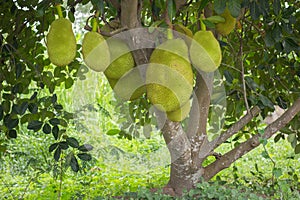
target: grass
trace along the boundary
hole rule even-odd
[[[162,188],[168,182],[170,157],[161,135],[157,132],[152,132],[152,139],[139,138],[135,140],[120,139],[115,136],[109,136],[105,133],[112,128],[118,128],[118,110],[113,93],[104,77],[100,74],[89,72],[85,81],[77,82],[72,89],[66,90],[62,86],[58,94],[59,101],[71,112],[75,112],[78,120],[67,129],[69,135],[75,135],[81,140],[94,146],[92,153],[94,159],[90,162],[82,162],[83,170],[76,174],[69,169],[64,168],[64,173],[62,185],[62,199],[100,199],[104,197],[121,195],[125,194],[147,199],[157,199],[170,198],[157,193],[149,192],[149,188]],[[293,150],[287,141],[281,140],[275,144],[271,139],[265,147],[261,146],[244,156],[228,169],[224,170],[213,179],[213,183],[207,183],[199,184],[196,189],[185,195],[182,199],[192,199],[196,197],[204,199],[241,199],[245,198],[254,199],[268,198],[273,199],[291,199],[299,197],[299,155],[294,155]],[[56,199],[60,181],[59,176],[61,168],[59,163],[54,162],[52,156],[48,151],[48,147],[53,141],[53,137],[40,133],[33,134],[23,129],[17,140],[9,141],[9,152],[0,158],[0,196],[4,199]],[[219,152],[224,152],[231,148],[231,144],[227,144],[221,147]]]

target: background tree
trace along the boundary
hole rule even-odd
[[[62,12],[73,22],[78,8],[92,2],[92,12],[98,9],[103,26],[113,19],[119,19],[121,26],[107,34],[111,35],[124,30],[152,26],[171,27],[172,23],[187,26],[194,33],[201,29],[200,17],[209,29],[215,30],[215,25],[208,19],[211,15],[222,14],[227,6],[232,16],[237,18],[236,29],[227,36],[220,36],[216,33],[222,47],[223,59],[219,71],[225,81],[227,107],[224,126],[219,130],[207,130],[207,122],[220,120],[212,117],[210,92],[212,84],[207,81],[211,74],[196,72],[196,81],[192,109],[188,121],[181,123],[167,120],[161,130],[171,155],[171,167],[170,180],[165,190],[172,194],[180,194],[184,188],[190,189],[202,179],[208,180],[242,156],[276,134],[274,139],[277,141],[287,136],[296,153],[300,153],[300,125],[299,114],[300,108],[299,21],[299,1],[242,1],[236,0],[216,1],[190,1],[168,0],[143,1],[135,0],[109,1],[69,0]],[[74,61],[65,67],[58,67],[51,64],[45,53],[44,39],[51,23],[55,18],[56,11],[53,5],[63,2],[57,1],[1,1],[0,50],[1,55],[0,82],[1,93],[0,100],[0,130],[2,135],[9,139],[17,137],[18,131],[22,125],[35,132],[42,131],[46,134],[52,133],[56,142],[49,147],[49,151],[54,151],[54,158],[58,162],[62,151],[73,148],[65,158],[74,171],[79,171],[78,159],[89,160],[92,158],[86,152],[93,148],[89,145],[80,145],[74,137],[70,137],[65,130],[74,116],[59,104],[55,90],[63,84],[69,89],[77,79],[84,79],[87,68],[82,66],[79,50]],[[286,110],[278,119],[264,128],[258,126],[261,121],[257,116],[266,117],[269,112],[274,110],[274,104]],[[132,52],[137,65],[147,64],[152,50],[140,50]],[[236,140],[235,148],[220,156],[215,149],[231,138]],[[203,166],[203,162],[210,156],[215,156],[216,160]],[[143,109],[148,108],[141,104],[141,99],[131,103]],[[135,45],[133,37],[127,39],[129,46]],[[210,133],[220,131],[221,133],[210,139]],[[1,151],[6,151],[6,146],[0,143]],[[200,110],[200,116],[192,113],[196,110]],[[160,117],[159,111],[155,116]],[[189,129],[187,125],[194,127]]]

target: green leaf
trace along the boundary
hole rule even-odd
[[[16,130],[9,130],[8,135],[9,138],[17,138],[17,134]]]
[[[93,157],[89,154],[85,153],[78,153],[77,155],[81,160],[86,161],[90,161],[92,158]]]
[[[274,168],[273,171],[274,176],[277,178],[278,178],[283,174],[281,168]]]
[[[282,137],[282,135],[281,134],[277,134],[274,139],[274,142],[277,143]]]
[[[300,152],[300,144],[297,144],[294,150],[295,152],[295,154],[299,154]]]
[[[53,152],[58,146],[60,144],[57,143],[53,143],[55,144],[51,144],[49,147],[49,152]]]
[[[53,126],[59,125],[60,124],[60,120],[56,118],[53,118],[49,120],[49,123]]]
[[[260,101],[263,103],[264,107],[265,106],[273,109],[274,108],[274,104],[265,96],[261,94],[259,96]]]
[[[54,105],[57,101],[57,95],[55,94],[53,94],[51,98],[51,101]]]
[[[224,13],[226,6],[226,2],[228,1],[222,0],[215,0],[214,3],[214,9],[219,16],[220,14]]]
[[[253,20],[257,20],[258,19],[260,15],[260,11],[258,3],[255,1],[254,1],[250,3],[250,14]]]
[[[298,44],[291,38],[285,38],[283,41],[282,45],[283,45],[285,52],[290,53],[292,51],[299,51],[300,49]]]
[[[168,16],[172,24],[172,20],[173,18],[176,14],[176,5],[175,0],[167,0],[168,4],[167,2],[167,8]]]
[[[68,137],[66,140],[66,141],[70,146],[74,148],[78,148],[79,147],[79,143],[76,138],[72,137]]]
[[[78,172],[79,170],[79,165],[77,160],[75,156],[73,154],[71,157],[70,164],[71,168],[74,172]]]
[[[52,128],[52,133],[56,141],[58,139],[59,133],[59,128],[57,125]]]
[[[38,93],[36,92],[34,92],[30,98],[31,101],[35,99],[36,98]]]
[[[93,146],[89,144],[83,144],[85,145],[80,145],[82,146],[78,147],[78,151],[79,150],[83,152],[87,152],[92,150],[93,148]]]
[[[43,132],[46,134],[50,134],[51,132],[51,127],[47,122],[43,127]]]
[[[104,4],[103,0],[91,0],[91,2],[95,8],[96,10],[100,11],[101,15],[103,13],[104,9]]]
[[[21,115],[25,114],[26,111],[28,107],[28,102],[26,102],[28,101],[24,102],[20,105],[19,110],[19,114]]]
[[[71,22],[74,23],[75,19],[74,14],[72,12],[68,12],[68,17]]]
[[[19,122],[19,118],[18,120],[17,116],[13,116],[10,114],[5,116],[3,122],[4,120],[4,125],[10,130],[18,126]]]
[[[15,71],[16,75],[16,79],[17,79],[21,76],[22,72],[22,67],[21,63],[18,63],[16,66],[16,73]]]
[[[65,89],[67,89],[71,88],[74,83],[74,80],[70,77],[66,79],[65,84]]]
[[[63,108],[63,106],[59,104],[55,104],[54,107],[56,110],[62,110]]]
[[[205,19],[209,21],[210,21],[210,22],[215,24],[225,22],[225,19],[223,17],[216,15],[215,16],[211,16]]]
[[[65,141],[63,141],[59,143],[59,147],[64,150],[68,149],[69,147],[68,143]]]
[[[106,134],[111,136],[119,134],[121,130],[117,129],[110,129]]]
[[[276,23],[273,28],[272,33],[272,38],[276,41],[274,42],[279,42],[282,38],[281,28],[279,24]]]
[[[61,155],[61,148],[58,146],[54,153],[54,159],[57,161],[59,161],[59,159]]]
[[[289,134],[287,138],[288,142],[292,143],[292,141],[293,143],[296,138],[296,134],[294,132],[293,134]]]
[[[280,0],[274,0],[273,4],[274,12],[275,15],[279,15],[281,7],[281,5]]]
[[[30,103],[28,106],[29,111],[33,114],[36,114],[38,111],[38,105],[34,103]]]
[[[42,128],[43,122],[41,121],[35,120],[30,122],[29,121],[27,128],[27,129],[32,130],[36,132]]]
[[[240,0],[228,0],[228,8],[230,12],[231,15],[236,18],[239,16],[241,8],[241,5]]]
[[[268,31],[265,36],[264,39],[265,43],[267,47],[271,47],[274,46],[275,42],[274,38],[273,40],[272,32],[270,32]]]

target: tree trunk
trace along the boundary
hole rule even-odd
[[[202,178],[206,181],[210,179],[223,169],[227,168],[238,159],[245,154],[258,146],[260,137],[267,139],[291,121],[300,111],[300,98],[275,121],[267,126],[263,135],[256,134],[251,138],[223,155],[218,155],[214,153],[215,149],[234,135],[250,122],[261,110],[257,107],[253,108],[243,117],[212,141],[208,141],[207,136],[206,128],[208,117],[212,84],[213,73],[197,73],[196,84],[194,91],[192,109],[190,116],[187,132],[183,131],[182,123],[159,119],[162,113],[158,112],[156,114],[159,122],[164,122],[161,126],[163,136],[171,156],[171,165],[170,178],[168,184],[164,189],[165,193],[173,195],[181,195],[184,189],[191,190]],[[139,20],[142,1],[134,0],[122,0],[120,4],[116,1],[112,1],[113,5],[121,7],[121,25],[129,29],[139,28],[141,25]],[[130,47],[136,49],[133,53],[136,64],[139,65],[147,64],[150,56],[151,51],[138,48],[135,42],[146,36],[143,34],[132,34],[127,39]],[[217,159],[212,163],[204,168],[202,165],[204,160],[210,155],[214,155]],[[177,10],[187,2],[185,1],[176,0]]]

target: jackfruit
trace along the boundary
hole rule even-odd
[[[108,77],[112,79],[117,79],[121,78],[121,77],[135,66],[135,63],[132,55],[129,48],[126,43],[119,39],[113,38],[111,38],[107,40],[111,57],[111,61],[110,64],[104,72],[104,74]]]
[[[167,112],[167,118],[172,121],[179,122],[184,120],[189,114],[191,108],[190,101],[189,101],[187,102],[183,105],[183,106],[176,110],[171,112]]]
[[[183,39],[172,39],[168,40],[157,47],[153,52],[150,58],[150,62],[146,72],[146,80],[147,96],[151,103],[155,106],[160,110],[167,112],[174,111],[178,109],[188,101],[191,95],[193,86],[193,74],[191,66],[189,62],[188,55],[188,48]]]
[[[82,52],[84,61],[88,67],[95,71],[100,72],[104,72],[110,63],[110,55],[109,48],[105,40],[99,33],[95,32],[89,32],[84,35],[84,37],[82,43]]]
[[[219,16],[222,16],[225,20],[225,22],[217,23],[216,26],[216,30],[219,34],[224,35],[228,35],[235,27],[236,22],[236,18],[232,17],[229,10],[228,9],[227,7],[224,12]]]
[[[190,46],[193,36],[193,34],[191,30],[181,24],[174,24],[173,27],[174,30],[176,31],[180,33],[181,34],[176,34],[176,32],[175,33],[176,37],[181,38],[185,41],[188,46]]]
[[[139,98],[146,92],[146,88],[143,80],[138,69],[139,68],[135,68],[129,71],[119,79],[112,79],[108,77],[107,78],[110,85],[117,96],[124,100],[131,100],[131,101]]]
[[[181,24],[174,24],[173,27],[174,30],[179,32],[191,38],[193,37],[193,35],[192,31],[188,28]]]
[[[106,24],[100,28],[102,34],[103,33],[105,35],[106,35],[112,32],[113,31],[118,29],[121,28],[121,24],[119,20],[115,19],[116,20],[112,20],[107,24]]]
[[[75,57],[76,53],[76,40],[72,29],[72,25],[70,21],[67,19],[63,18],[59,18],[59,19],[54,20],[51,24],[49,32],[47,35],[47,49],[50,61],[54,64],[58,66],[63,66],[67,65],[71,62],[72,62]]]
[[[222,54],[220,46],[218,40],[216,39],[211,31],[198,31],[194,36],[190,48],[190,57],[192,62],[194,66],[195,67],[205,72],[210,72],[214,71],[220,66],[222,58]]]

